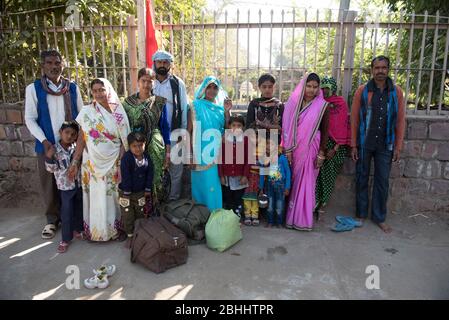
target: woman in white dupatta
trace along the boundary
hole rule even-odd
[[[107,79],[100,78],[91,81],[91,89],[94,100],[91,104],[83,107],[76,119],[81,126],[84,144],[78,148],[84,148],[81,168],[83,193],[84,226],[87,237],[93,241],[106,241],[118,238],[120,227],[120,212],[118,200],[118,185],[120,181],[120,158],[124,151],[128,149],[127,137],[130,132],[130,127],[126,113],[116,93]]]

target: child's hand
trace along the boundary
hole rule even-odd
[[[144,196],[147,197],[151,197],[152,195],[152,193],[150,192],[144,192]]]
[[[225,185],[225,178],[224,177],[220,177],[220,183],[223,185]]]
[[[77,176],[78,172],[79,169],[77,165],[71,165],[68,170],[68,177],[70,181],[74,181]]]
[[[292,153],[290,152],[286,154],[289,164],[290,166],[292,163]]]
[[[229,112],[232,108],[232,100],[228,98],[226,98],[224,102],[224,107],[226,112]]]
[[[289,194],[289,189],[287,189],[284,191],[284,195],[287,197]]]
[[[247,177],[243,176],[242,176],[240,180],[240,184],[243,185],[247,184],[248,182],[248,181]]]

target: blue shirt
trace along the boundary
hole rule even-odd
[[[138,161],[130,151],[126,151],[121,160],[121,164],[120,168],[122,181],[119,185],[119,189],[122,190],[125,195],[130,195],[131,193],[144,192],[151,192],[152,188],[153,180],[153,164],[150,158],[144,154],[142,164],[138,166]]]
[[[289,190],[291,187],[291,173],[287,158],[284,154],[280,154],[278,158],[278,162],[275,164],[270,164],[269,167],[261,168],[260,173],[259,189],[263,189],[265,181],[265,176],[267,176],[268,183],[276,187],[283,187],[284,190]]]

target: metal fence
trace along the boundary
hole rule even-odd
[[[174,72],[184,79],[191,97],[204,76],[214,74],[220,78],[229,93],[238,104],[244,105],[257,94],[257,79],[262,72],[271,72],[277,79],[277,93],[284,102],[305,71],[316,71],[320,76],[333,75],[337,80],[339,93],[350,101],[356,88],[370,78],[370,59],[379,54],[389,55],[391,61],[390,76],[403,88],[407,101],[408,114],[442,116],[449,114],[449,76],[448,71],[449,19],[445,17],[413,14],[409,16],[401,12],[373,17],[359,14],[353,11],[295,9],[290,11],[249,11],[221,12],[181,15],[177,21],[170,15],[157,15],[156,24],[159,46],[173,53],[175,57]],[[36,58],[42,48],[57,47],[67,59],[67,75],[78,82],[88,96],[88,80],[98,76],[108,77],[118,90],[120,96],[125,96],[136,89],[138,63],[137,58],[137,44],[137,27],[134,17],[123,17],[118,24],[112,24],[112,18],[93,25],[92,20],[84,21],[82,16],[78,27],[67,27],[66,16],[56,17],[52,16],[39,21],[30,16],[25,19],[14,17],[1,17],[0,24],[3,33],[10,36],[16,33],[19,40],[24,25],[33,26],[34,36],[25,43],[35,49],[36,56],[34,62],[20,66],[5,64],[0,65],[1,101],[15,101],[23,99],[24,86],[40,73]]]
[[[71,28],[67,14],[56,18],[54,14],[39,20],[37,15],[33,17],[16,15],[12,16],[0,16],[0,27],[3,39],[9,38],[13,45],[20,44],[29,56],[15,52],[15,57],[9,57],[12,51],[7,50],[0,66],[0,83],[1,101],[6,102],[12,102],[24,100],[24,88],[41,74],[39,63],[39,51],[51,48],[56,49],[64,56],[65,64],[65,76],[79,83],[86,101],[90,95],[89,83],[93,78],[100,77],[108,78],[117,90],[119,95],[125,96],[136,89],[138,65],[137,60],[137,26],[134,16],[120,16],[119,23],[114,24],[111,17],[105,19],[101,18],[99,24],[94,24],[91,16],[86,22],[81,14],[79,18],[79,25]]]
[[[182,76],[194,89],[203,76],[212,73],[219,77],[236,100],[241,100],[243,90],[246,103],[251,96],[251,87],[257,92],[257,78],[263,72],[271,72],[276,76],[278,93],[284,102],[304,72],[313,70],[320,75],[332,75],[336,78],[340,94],[350,101],[356,88],[370,78],[370,61],[375,55],[384,54],[391,58],[390,76],[402,87],[407,100],[407,110],[409,114],[424,115],[446,115],[449,110],[449,72],[447,63],[449,40],[449,19],[445,17],[399,13],[375,17],[361,16],[355,11],[321,10],[312,11],[305,9],[264,13],[260,10],[241,12],[237,10],[232,16],[226,11],[221,14],[214,13],[212,17],[205,18],[204,13],[196,18],[192,13],[187,20],[182,14],[179,22],[175,23],[172,16],[160,16],[156,28],[161,31],[159,41],[164,48],[174,53]],[[265,58],[260,58],[263,50],[269,51]],[[186,49],[190,41],[191,50]],[[251,50],[257,54],[251,56]]]

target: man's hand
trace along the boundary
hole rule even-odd
[[[289,189],[286,189],[284,192],[284,196],[287,196],[285,197],[289,196]]]
[[[220,177],[220,181],[221,185],[225,185],[225,177]]]
[[[170,164],[170,153],[166,154],[163,165],[163,168],[164,170],[169,168]]]
[[[242,176],[240,180],[240,184],[243,185],[247,184],[248,182],[248,180],[246,176]]]
[[[44,151],[46,156],[49,158],[53,158],[53,157],[56,152],[56,150],[53,144],[51,144],[48,140],[44,140],[42,143],[44,147]]]
[[[396,149],[394,149],[393,156],[393,157],[392,161],[395,162],[399,161],[400,157],[400,151]]]
[[[353,161],[357,161],[359,158],[358,151],[357,147],[352,147],[351,150],[351,157]]]
[[[48,148],[45,154],[46,156],[46,158],[51,159],[53,159],[56,152],[55,148],[53,147],[49,147],[51,148]]]

